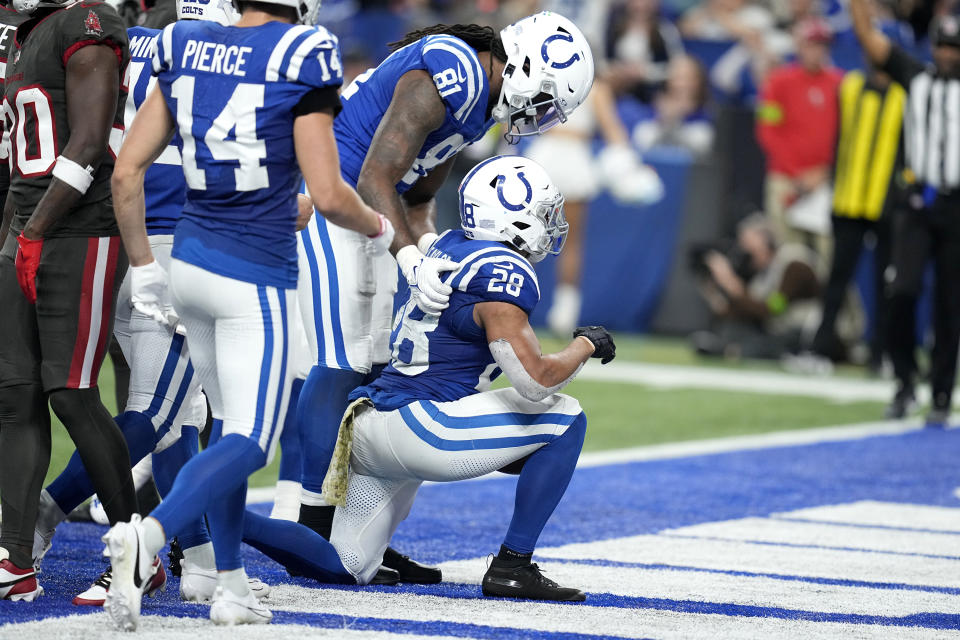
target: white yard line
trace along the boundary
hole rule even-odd
[[[820,398],[836,402],[850,402],[863,401],[886,402],[891,399],[894,387],[892,382],[885,380],[872,380],[829,376],[821,377],[796,375],[782,372],[627,362],[622,363],[614,362],[604,366],[592,361],[579,373],[578,378],[583,380],[638,384],[663,389],[705,389]],[[928,401],[921,388],[921,402]]]

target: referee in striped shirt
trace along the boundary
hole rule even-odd
[[[868,0],[851,0],[850,8],[855,32],[868,58],[904,87],[908,94],[904,115],[905,175],[910,188],[909,205],[896,222],[893,245],[894,278],[890,286],[890,311],[888,345],[899,387],[888,411],[889,417],[903,417],[914,403],[914,380],[916,369],[914,358],[914,313],[926,263],[932,258],[935,272],[934,310],[935,341],[931,355],[932,406],[926,420],[928,426],[947,426],[956,374],[958,347],[960,343],[960,21],[954,16],[940,16],[931,27],[934,66],[923,65],[894,44],[871,24]]]

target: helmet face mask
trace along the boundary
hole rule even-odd
[[[505,242],[528,257],[531,262],[539,262],[548,255],[557,255],[563,248],[569,227],[564,216],[564,199],[543,169],[531,160],[518,156],[499,156],[487,160],[474,167],[463,180],[459,189],[459,204],[462,228],[468,238]]]
[[[561,123],[585,100],[592,86],[594,75],[593,55],[584,36],[574,24],[562,16],[548,12],[542,12],[525,18],[502,30],[500,34],[507,57],[503,72],[500,96],[492,116],[506,128],[505,137],[510,144],[518,142],[521,137],[540,134]]]

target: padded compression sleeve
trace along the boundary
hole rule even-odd
[[[572,381],[582,368],[582,364],[567,378],[556,385],[550,387],[546,387],[537,382],[526,370],[516,354],[510,342],[502,338],[488,344],[490,351],[498,365],[510,381],[512,385],[522,397],[531,401],[538,402],[559,391]]]

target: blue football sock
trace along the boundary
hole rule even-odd
[[[587,424],[585,415],[581,412],[562,435],[534,452],[525,462],[517,483],[514,513],[503,544],[514,552],[524,554],[533,552],[540,534],[565,492],[573,473],[582,448]]]
[[[313,366],[304,384],[298,402],[297,419],[300,426],[303,466],[302,485],[305,490],[318,494],[322,493],[322,484],[332,456],[343,414],[348,404],[347,395],[363,382],[364,374],[318,366]]]
[[[343,584],[355,584],[355,579],[343,566],[335,549],[327,540],[306,526],[290,521],[269,518],[248,510],[244,514],[243,531],[243,541],[294,572],[321,582]]]
[[[284,481],[300,482],[302,473],[301,437],[297,413],[298,400],[305,381],[300,378],[293,380],[288,407],[279,441],[281,452],[279,472],[279,480]]]
[[[218,571],[229,571],[242,568],[241,545],[247,489],[247,481],[245,477],[242,484],[211,503],[207,511],[210,528],[210,536],[212,540],[216,559],[216,566]]]
[[[75,451],[69,460],[65,470],[46,488],[50,495],[64,513],[68,514],[94,494],[95,490],[78,453]],[[120,428],[129,450],[131,465],[135,465],[156,446],[156,435],[155,430],[148,416],[141,412],[128,411],[113,418]]]
[[[162,502],[150,515],[162,524],[166,537],[176,537],[187,531],[190,525],[205,514],[211,515],[210,510],[219,500],[236,501],[239,490],[245,491],[248,476],[266,463],[266,456],[256,442],[237,434],[229,434],[221,438],[216,428],[211,437],[210,446],[187,462],[177,475],[170,492]],[[216,551],[217,533],[211,531]],[[231,520],[225,517],[219,521],[229,525]],[[225,540],[229,540],[229,534],[224,533]],[[220,558],[217,550],[219,567]],[[238,542],[240,533],[236,534]]]
[[[176,476],[186,463],[199,453],[199,431],[197,427],[183,425],[181,432],[181,437],[162,452],[153,454],[153,475],[158,491],[162,498],[166,498],[174,483]],[[185,530],[177,536],[182,549],[188,549],[211,541],[202,516],[186,526]]]

